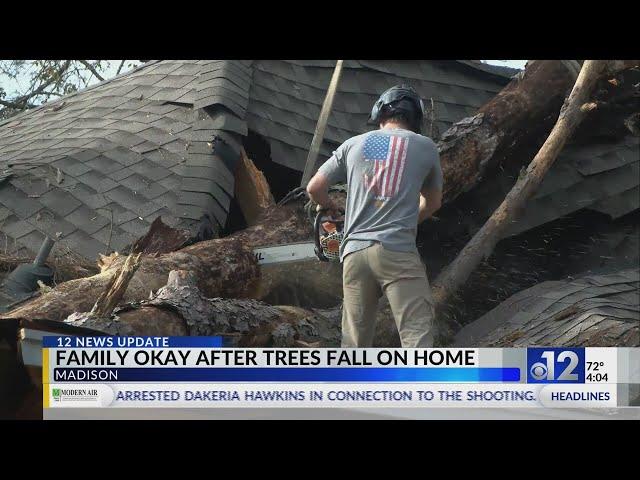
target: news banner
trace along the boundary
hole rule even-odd
[[[347,349],[335,348],[226,348],[221,337],[96,337],[48,336],[43,338],[43,405],[45,412],[60,409],[173,409],[266,408],[363,409],[446,408],[552,409],[556,408],[605,409],[630,406],[640,380],[640,348],[469,348],[396,349],[388,348]]]

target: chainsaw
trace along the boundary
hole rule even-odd
[[[339,263],[340,259],[339,254],[341,244],[343,240],[344,220],[344,210],[338,210],[339,217],[335,218],[327,214],[327,210],[323,209],[317,212],[314,222],[314,241],[293,243],[281,245],[261,247],[254,249],[254,254],[258,265],[266,265],[305,260],[316,258],[324,262],[334,262]]]
[[[315,247],[314,251],[319,260],[327,262],[331,261],[336,262],[340,262],[340,247],[343,241],[344,219],[344,210],[338,210],[339,216],[337,219],[330,216],[326,215],[327,209],[322,209],[317,214],[314,223],[314,231]]]

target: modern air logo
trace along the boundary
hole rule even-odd
[[[53,400],[56,402],[97,402],[99,399],[98,389],[94,389],[52,388],[51,391]]]

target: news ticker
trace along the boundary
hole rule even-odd
[[[640,348],[439,348],[423,349],[259,348],[226,348],[221,337],[43,337],[43,408],[126,408],[307,407],[322,408],[341,407],[467,407],[606,408],[627,406],[640,382]]]

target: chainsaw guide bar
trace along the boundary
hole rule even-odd
[[[315,246],[313,242],[302,242],[282,245],[261,247],[254,249],[254,254],[258,265],[264,265],[306,260],[313,259],[317,259],[315,251]]]

